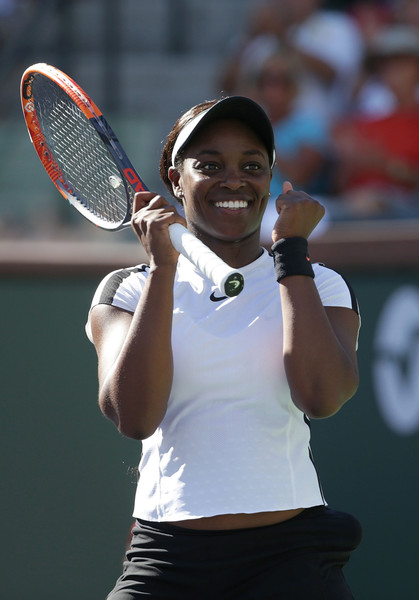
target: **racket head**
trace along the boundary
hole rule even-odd
[[[48,175],[62,195],[88,220],[105,230],[117,230],[129,225],[135,192],[147,189],[133,167],[114,133],[98,107],[76,82],[59,69],[45,63],[38,63],[26,69],[22,76],[20,89],[22,108],[30,139]]]

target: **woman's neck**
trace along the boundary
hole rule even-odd
[[[260,239],[260,229],[246,237],[235,241],[218,239],[213,237],[205,236],[201,232],[191,229],[192,233],[199,239],[232,268],[240,268],[253,262],[262,255],[263,251]]]

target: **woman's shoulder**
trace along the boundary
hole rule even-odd
[[[101,304],[113,306],[120,308],[129,312],[134,312],[148,275],[148,265],[143,264],[132,267],[120,268],[109,273],[102,279],[95,292],[91,303],[85,328],[88,338],[93,341],[90,322],[91,310],[94,306]]]
[[[121,308],[126,308],[125,304],[131,300],[138,299],[138,295],[141,294],[145,282],[148,276],[149,266],[144,264],[134,266],[121,268],[108,273],[102,280],[97,288],[93,298],[92,305],[99,304],[106,304],[120,306]],[[124,306],[119,305],[123,302]]]
[[[359,314],[359,307],[355,292],[350,283],[342,274],[322,263],[313,263],[313,268],[315,276],[314,280],[321,299],[324,306],[340,306],[350,308]]]

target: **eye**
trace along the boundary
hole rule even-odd
[[[251,163],[246,163],[243,168],[245,169],[243,170],[252,170],[250,171],[260,170],[262,167],[260,163],[256,162],[249,162]]]
[[[203,162],[198,164],[197,167],[199,170],[208,172],[209,171],[215,171],[220,169],[220,167],[219,163],[213,161],[209,161],[207,162]]]

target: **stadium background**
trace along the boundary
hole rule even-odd
[[[174,119],[188,106],[213,95],[212,85],[229,38],[245,21],[250,0],[189,0],[53,1],[29,2],[0,53],[0,294],[2,354],[1,489],[0,559],[3,597],[16,600],[103,599],[119,573],[129,527],[140,447],[136,442],[122,438],[100,414],[96,401],[95,354],[83,331],[91,295],[101,277],[112,268],[141,261],[141,253],[128,233],[116,238],[79,223],[78,215],[69,217],[69,227],[59,240],[51,240],[56,210],[67,210],[45,175],[28,141],[18,101],[18,82],[25,67],[40,61],[51,62],[77,79],[101,106],[148,185],[159,190],[157,163],[162,141]],[[419,522],[416,512],[419,490],[416,461],[419,451],[419,223],[411,221],[394,223],[336,224],[313,242],[313,257],[335,267],[350,279],[361,304],[363,321],[359,351],[361,386],[354,399],[334,418],[313,423],[313,450],[329,504],[354,513],[364,524],[364,541],[346,569],[357,600],[413,600],[418,597],[419,579],[416,563]]]

